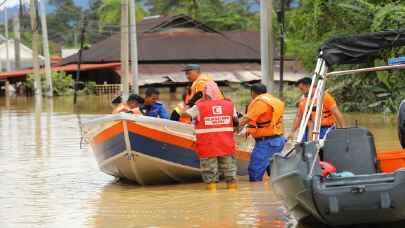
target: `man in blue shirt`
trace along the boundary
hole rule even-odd
[[[158,117],[164,119],[169,119],[169,115],[165,108],[164,104],[160,103],[159,101],[159,97],[160,93],[159,92],[156,88],[150,87],[148,89],[147,87],[145,94],[144,103],[141,109],[145,116],[155,117],[157,118]]]

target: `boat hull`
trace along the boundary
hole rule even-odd
[[[405,148],[405,99],[401,104],[399,108],[398,121],[398,129],[399,139],[402,147]]]
[[[288,157],[277,155],[273,158],[271,183],[277,196],[281,199],[289,210],[297,220],[304,220],[312,217],[323,223],[334,226],[368,223],[378,223],[400,221],[405,219],[405,171],[403,168],[393,173],[378,173],[366,175],[356,175],[352,177],[333,179],[325,179],[320,176],[321,171],[318,159],[315,163],[313,175],[309,175],[313,162],[316,157],[316,147],[314,143],[296,145],[295,151]]]
[[[172,121],[146,117],[135,117],[125,114],[120,114],[107,118],[103,118],[91,122],[86,125],[90,132],[88,136],[91,148],[93,151],[101,171],[113,176],[130,180],[142,185],[157,184],[165,184],[179,182],[201,181],[201,177],[199,165],[199,159],[194,147],[195,139],[192,126]],[[243,175],[247,174],[247,169],[249,157],[249,153],[243,152],[238,152],[238,156],[239,174]]]

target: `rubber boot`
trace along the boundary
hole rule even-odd
[[[230,190],[234,190],[238,189],[238,185],[236,181],[229,181],[231,182],[227,182],[227,189]]]
[[[217,187],[217,184],[215,183],[211,183],[207,184],[207,190],[212,191],[216,191]]]

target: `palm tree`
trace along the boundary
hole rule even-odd
[[[121,0],[103,0],[99,7],[97,9],[97,15],[100,19],[103,25],[118,25],[120,21],[121,9]],[[147,13],[146,12],[142,7],[142,6],[139,1],[136,1],[136,20],[139,21],[143,20],[143,19]]]

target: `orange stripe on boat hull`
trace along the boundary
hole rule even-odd
[[[140,135],[158,140],[166,143],[171,144],[185,148],[194,150],[195,149],[194,142],[191,140],[165,133],[161,131],[145,127],[129,121],[128,126],[128,130],[131,132],[135,132]]]
[[[128,122],[128,130],[137,134],[150,138],[154,139],[170,144],[193,150],[195,151],[195,145],[194,141],[180,137],[165,133],[161,131],[145,127],[138,124],[132,122]],[[104,130],[96,136],[94,140],[95,144],[100,144],[111,138],[123,133],[123,125],[122,121],[121,121]],[[250,161],[250,153],[245,151],[236,151],[235,155],[238,160]]]
[[[100,144],[111,138],[112,138],[122,133],[123,133],[123,125],[122,121],[120,121],[118,122],[106,129],[101,132],[95,136],[94,141],[95,144]]]

